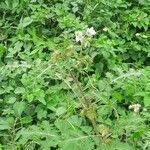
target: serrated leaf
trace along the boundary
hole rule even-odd
[[[12,3],[12,7],[13,9],[18,6],[19,2],[19,0],[13,0]]]
[[[4,130],[9,129],[11,128],[6,120],[5,120],[1,118],[0,119],[0,130]]]
[[[31,24],[33,21],[34,20],[30,17],[26,17],[23,19],[21,19],[19,26],[19,28],[24,28]]]
[[[12,104],[16,101],[16,97],[10,97],[7,103],[10,104]]]
[[[21,117],[21,121],[24,125],[25,124],[32,122],[32,117],[30,116],[26,116],[22,118]]]
[[[64,107],[59,107],[58,109],[57,107],[56,114],[58,116],[59,116],[65,113],[66,112],[66,108]]]
[[[25,110],[26,104],[25,102],[16,102],[13,106],[14,111],[16,115],[20,117],[21,116],[23,111]]]
[[[22,87],[17,87],[14,92],[16,94],[20,94],[25,92],[25,89]]]

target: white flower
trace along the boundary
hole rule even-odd
[[[133,109],[134,112],[138,113],[141,107],[141,105],[139,104],[132,104],[134,105],[130,105],[129,108],[129,109]]]
[[[83,40],[83,33],[80,31],[76,31],[75,34],[76,42],[81,42],[82,44]]]
[[[95,35],[96,33],[96,32],[92,26],[91,28],[87,28],[87,32],[86,32],[89,37],[91,37]]]
[[[133,109],[133,105],[131,105],[130,104],[129,109]]]
[[[106,27],[102,29],[104,30],[102,31],[107,32],[108,30],[108,28]]]
[[[140,36],[140,33],[138,33],[134,34],[138,37]]]

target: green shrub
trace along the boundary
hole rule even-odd
[[[132,1],[126,0],[79,0],[75,1],[69,0],[1,0],[0,5],[0,92],[0,149],[8,150],[12,149],[19,150],[37,149],[42,150],[56,149],[61,150],[101,150],[110,150],[114,149],[123,150],[129,149],[134,150],[142,149],[145,150],[150,148],[150,112],[150,63],[149,59],[150,55],[149,35],[149,15],[150,3],[146,0]]]

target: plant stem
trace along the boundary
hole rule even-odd
[[[78,80],[73,74],[70,70],[70,73],[76,84],[81,94],[83,99],[84,99],[85,103],[85,104],[86,105],[82,104],[85,109],[87,109],[92,105],[90,101],[85,97],[84,92]],[[96,120],[94,118],[92,119],[86,116],[88,118],[92,125],[95,133],[97,135],[99,135],[99,132],[98,132]]]

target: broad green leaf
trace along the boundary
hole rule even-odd
[[[7,103],[10,104],[12,104],[16,101],[16,97],[10,97]]]
[[[1,118],[0,119],[0,130],[6,130],[12,128],[8,125],[10,124],[5,120]]]
[[[31,116],[26,116],[22,118],[21,117],[21,121],[24,125],[25,124],[31,123],[33,119],[32,118]]]
[[[17,102],[13,105],[13,109],[14,111],[16,116],[20,117],[25,109],[26,105],[26,103],[24,102]]]
[[[33,21],[34,20],[30,17],[25,17],[25,18],[20,20],[19,28],[24,28],[31,24]]]
[[[65,107],[60,107],[56,109],[56,115],[59,116],[64,114],[65,112],[66,114],[66,110],[67,111]]]
[[[16,94],[21,94],[25,92],[25,89],[22,87],[17,87],[14,92]]]
[[[12,0],[12,8],[14,9],[18,6],[19,2],[19,0]]]

